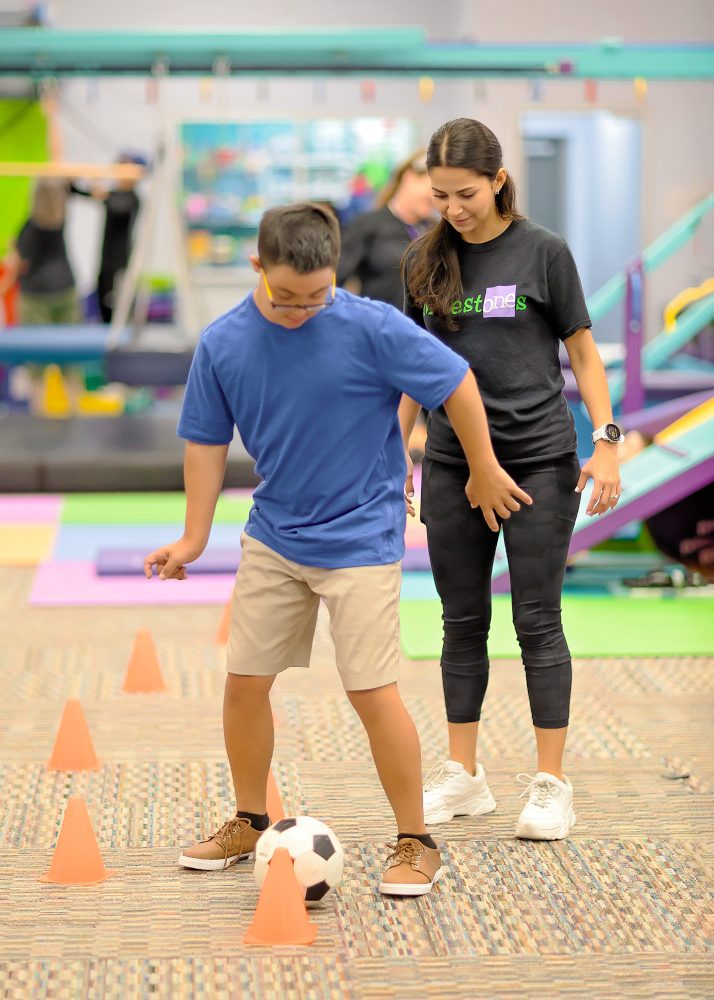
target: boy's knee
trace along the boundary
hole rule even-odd
[[[267,676],[239,674],[228,672],[226,677],[225,692],[225,701],[231,703],[239,703],[248,700],[258,701],[269,697],[269,693],[276,675]]]

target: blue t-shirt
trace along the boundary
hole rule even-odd
[[[235,424],[263,482],[257,487],[246,532],[290,560],[303,565],[331,568],[391,563],[403,558],[406,511],[403,494],[406,466],[398,418],[400,395],[405,392],[430,411],[441,405],[463,380],[469,364],[389,304],[358,298],[338,288],[335,303],[292,331],[263,318],[251,294],[204,330],[192,364],[177,434],[198,444],[221,445],[231,441]]]

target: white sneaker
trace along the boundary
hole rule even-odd
[[[475,776],[470,776],[461,763],[448,760],[437,763],[425,777],[423,798],[424,808],[424,821],[428,824],[437,824],[450,821],[457,815],[465,815],[474,816],[491,812],[496,809],[496,802],[488,786],[483,766],[478,763]]]
[[[516,779],[527,786],[521,796],[528,794],[529,798],[519,817],[515,836],[522,839],[543,840],[558,840],[567,837],[571,828],[576,824],[576,817],[573,807],[573,791],[571,783],[565,775],[561,781],[545,772],[538,772],[534,778],[526,774],[519,774]]]

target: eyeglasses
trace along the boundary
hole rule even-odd
[[[275,304],[272,297],[272,293],[264,270],[261,271],[270,303],[274,310],[284,312],[300,310],[310,313],[314,313],[329,307],[334,304],[336,289],[336,272],[333,276],[333,280],[331,290],[331,298],[322,303],[314,304]]]

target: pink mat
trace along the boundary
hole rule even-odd
[[[58,522],[63,501],[63,496],[47,495],[6,495],[0,496],[0,523],[50,524]]]
[[[30,605],[88,605],[225,603],[231,595],[236,574],[190,575],[186,581],[163,581],[132,577],[97,577],[94,562],[86,561],[46,562],[38,566],[29,600]]]

